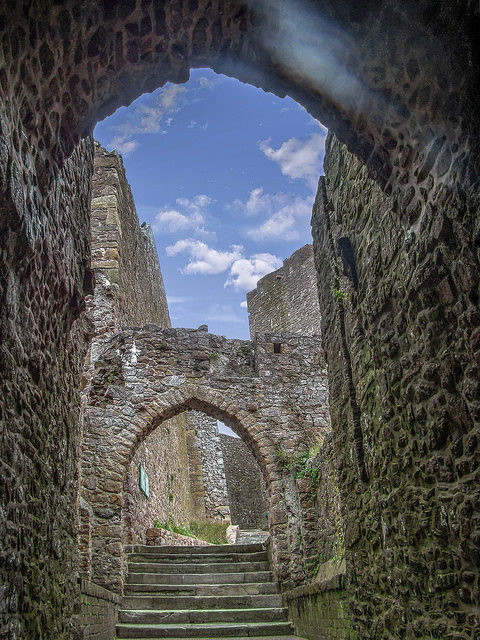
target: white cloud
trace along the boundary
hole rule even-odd
[[[240,303],[240,305],[241,307],[246,309],[248,308],[247,303],[247,301],[245,300]]]
[[[273,148],[270,144],[270,138],[259,143],[260,148],[267,158],[275,162],[279,165],[282,174],[292,179],[304,179],[310,187],[314,190],[321,170],[321,160],[324,154],[326,130],[323,126],[321,133],[317,133],[310,135],[308,139],[304,141],[297,138],[291,138],[282,143],[278,149]]]
[[[217,304],[212,304],[206,314],[206,320],[209,321],[223,322],[234,323],[243,323],[244,319],[239,315],[229,306]]]
[[[135,140],[127,140],[122,136],[115,136],[112,140],[110,144],[112,148],[117,150],[117,152],[124,156],[126,156],[138,147],[138,142]]]
[[[124,122],[115,128],[117,133],[111,141],[109,146],[115,149],[124,155],[127,155],[137,148],[139,143],[135,136],[160,133],[165,134],[167,131],[162,129],[162,121],[167,128],[172,122],[171,116],[165,119],[165,116],[174,113],[179,110],[179,105],[180,97],[187,91],[186,87],[175,85],[167,85],[151,100],[152,104],[137,104]]]
[[[260,226],[249,229],[248,235],[258,241],[271,238],[281,238],[288,241],[300,239],[299,229],[304,229],[311,215],[313,203],[313,194],[303,197],[298,196],[292,193],[285,193],[281,192],[272,194],[264,193],[263,187],[257,187],[250,192],[248,200],[244,202],[238,199],[229,205],[229,209],[236,214],[240,212],[252,216],[269,216]]]
[[[232,263],[242,257],[242,251],[243,247],[240,245],[232,245],[228,251],[219,251],[210,247],[205,243],[198,240],[190,239],[178,240],[174,245],[166,247],[166,254],[171,257],[185,252],[189,257],[189,263],[182,269],[182,273],[189,274],[205,274],[203,275],[217,274],[227,270]]]
[[[269,253],[253,254],[249,259],[243,258],[234,261],[230,269],[229,276],[224,286],[232,286],[237,290],[241,290],[248,291],[254,289],[259,279],[271,272],[279,268],[282,264],[281,259]]]
[[[172,84],[168,84],[166,87],[161,90],[158,101],[161,107],[165,110],[171,110],[176,108],[179,96],[185,93],[187,90],[185,86]]]
[[[248,259],[243,254],[243,247],[239,245],[233,245],[227,250],[223,251],[211,248],[204,242],[192,238],[180,240],[166,248],[166,253],[170,257],[180,254],[187,254],[190,262],[180,271],[188,275],[213,275],[229,271],[228,277],[223,287],[232,286],[239,291],[247,291],[255,288],[257,281],[265,275],[279,268],[282,264],[281,259],[269,253],[254,254]]]
[[[205,209],[211,204],[212,200],[210,197],[204,194],[198,194],[192,200],[185,197],[177,198],[176,203],[181,210],[165,208],[156,213],[152,227],[154,233],[174,233],[191,229],[196,233],[202,235],[215,235],[215,232],[208,232],[205,228]]]
[[[199,85],[202,89],[203,88],[213,89],[215,85],[214,81],[204,76],[201,76],[198,80]]]
[[[167,231],[172,233],[187,229],[193,225],[193,221],[183,214],[175,210],[164,210],[157,213],[153,225],[154,232]]]
[[[275,238],[281,238],[287,241],[296,240],[300,238],[299,228],[303,228],[311,215],[313,202],[313,199],[309,197],[305,198],[296,197],[290,202],[271,215],[264,223],[257,228],[250,229],[248,233],[254,240],[261,240]]]

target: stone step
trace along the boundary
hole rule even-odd
[[[248,636],[244,636],[224,637],[215,637],[215,640],[272,640],[272,636]],[[278,636],[285,640],[306,640],[297,636],[287,635]],[[199,637],[194,637],[198,640],[211,640],[211,638]],[[169,638],[169,640],[184,640],[184,638]],[[128,636],[128,640],[141,640],[138,638],[129,638]]]
[[[278,584],[273,582],[259,583],[251,583],[208,585],[201,585],[197,584],[187,585],[175,585],[152,583],[147,581],[139,582],[126,582],[124,590],[125,595],[132,595],[144,593],[148,593],[154,595],[177,596],[227,596],[258,595],[275,594],[279,592]],[[155,574],[130,574],[134,577],[142,578],[146,576],[155,578],[159,577]]]
[[[246,637],[250,639],[255,636],[272,638],[272,636],[276,637],[291,636],[293,632],[291,622],[265,622],[263,623],[220,623],[186,624],[182,625],[174,624],[166,624],[160,625],[148,624],[142,625],[121,623],[117,624],[116,631],[118,637],[133,640],[163,638],[217,638],[237,638]]]
[[[146,572],[147,573],[174,574],[178,573],[187,574],[193,574],[247,572],[256,572],[267,571],[269,568],[269,563],[266,561],[262,562],[243,562],[207,563],[203,564],[197,563],[184,563],[179,566],[173,563],[139,562],[128,562],[128,568],[129,572],[136,573]]]
[[[269,532],[262,530],[240,530],[237,537],[236,544],[241,545],[245,547],[249,547],[255,544],[259,544],[264,545],[269,537]]]
[[[130,610],[142,610],[153,609],[157,610],[172,609],[224,609],[245,607],[249,608],[282,607],[282,598],[280,594],[232,596],[161,596],[147,594],[149,595],[126,595],[123,599],[123,608]]]
[[[240,550],[237,544],[229,545],[191,546],[192,547],[165,545],[157,545],[153,546],[147,545],[126,545],[125,549],[125,553],[143,553],[141,554],[149,553],[154,554],[159,552],[165,554],[203,554],[217,554],[241,552],[243,553],[264,551],[264,545],[256,543],[254,544],[243,545]]]
[[[148,553],[140,552],[130,553],[127,557],[128,563],[136,563],[143,562],[150,563],[154,562],[161,563],[174,563],[180,565],[199,562],[200,564],[213,563],[263,562],[269,561],[266,551],[250,552],[244,553],[240,551],[234,553],[234,552],[219,554],[191,554],[187,553],[169,554],[161,552],[153,553]]]
[[[245,622],[249,623],[258,622],[274,622],[286,620],[286,609],[282,607],[275,607],[263,608],[259,607],[254,609],[224,609],[220,608],[210,609],[189,609],[141,610],[119,610],[119,623],[142,624],[178,624],[191,623],[196,624],[220,622]]]
[[[266,571],[242,572],[237,571],[230,573],[206,573],[202,574],[194,573],[187,574],[145,572],[134,572],[130,566],[130,571],[127,577],[134,576],[133,581],[137,584],[141,583],[150,584],[185,585],[213,584],[217,585],[226,584],[263,583],[272,581],[272,571]]]

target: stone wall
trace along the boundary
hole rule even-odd
[[[338,470],[338,463],[334,446],[334,434],[330,431],[326,436],[319,451],[311,461],[312,467],[319,470],[315,487],[314,506],[316,526],[317,553],[314,564],[325,561],[332,557],[343,558],[344,552],[344,528],[345,516],[343,512],[339,485]]]
[[[47,196],[28,183],[33,167],[27,163],[25,181],[16,181],[8,169],[8,181],[14,180],[14,192],[9,194],[5,174],[0,170],[0,425],[0,638],[43,638],[69,640],[73,609],[78,593],[76,581],[76,514],[78,477],[80,377],[89,327],[82,316],[84,295],[92,291],[89,270],[89,202],[93,152],[91,140],[85,140],[50,182]],[[0,167],[4,161],[4,116],[0,114]]]
[[[118,612],[121,602],[121,597],[99,586],[82,578],[80,589],[80,611],[74,618],[75,628],[73,635],[73,640],[112,640],[115,636]]]
[[[124,487],[124,542],[130,544],[144,544],[147,527],[152,527],[155,519],[164,524],[171,519],[178,524],[188,523],[192,518],[192,512],[190,488],[190,477],[188,471],[188,457],[185,424],[185,413],[163,423],[143,441],[136,451],[130,464]],[[144,467],[149,479],[149,497],[145,496],[139,485],[139,463]]]
[[[301,335],[319,335],[321,330],[321,317],[316,285],[316,275],[312,245],[308,244],[296,251],[284,261],[282,267],[259,280],[255,289],[247,294],[247,302],[249,315],[250,333],[252,340],[256,332],[282,332],[297,333]]]
[[[276,456],[278,450],[284,451],[286,455],[305,450],[319,442],[328,427],[327,389],[323,355],[319,338],[285,334],[258,334],[254,343],[211,335],[205,329],[165,329],[150,325],[142,328],[122,332],[111,338],[99,361],[89,391],[89,401],[85,424],[84,488],[81,495],[92,508],[92,577],[107,587],[121,592],[125,565],[122,550],[122,520],[123,482],[127,462],[140,442],[165,421],[187,410],[198,410],[229,425],[248,443],[265,475],[269,497],[269,521],[276,572],[285,587],[300,583],[305,574],[304,560],[312,554],[304,547],[298,552],[291,544],[290,537],[297,539],[299,535],[298,522],[289,522],[290,514],[286,507]],[[273,346],[281,343],[281,353],[276,353]],[[100,461],[97,451],[103,452]]]
[[[358,635],[362,638],[474,638],[478,630],[478,534],[479,468],[478,426],[480,417],[478,301],[480,284],[478,207],[464,209],[460,183],[453,189],[435,188],[419,220],[402,217],[397,198],[385,196],[359,163],[333,136],[328,136],[325,163],[325,178],[321,178],[312,221],[322,317],[322,331],[329,369],[330,403],[346,524],[347,585]],[[450,169],[452,181],[459,181],[464,174],[458,164]],[[471,243],[476,236],[476,249]]]
[[[261,470],[251,451],[241,439],[225,434],[220,434],[220,441],[223,458],[232,525],[239,525],[241,529],[267,529],[267,497],[265,484]]]
[[[357,640],[357,634],[351,618],[348,593],[345,587],[344,574],[339,573],[322,582],[300,587],[284,594],[285,602],[288,610],[289,618],[293,623],[296,635],[309,640]]]
[[[230,513],[223,457],[216,419],[197,411],[185,412],[186,419],[190,428],[194,430],[195,434],[190,444],[191,449],[189,453],[192,466],[192,474],[198,473],[198,468],[193,467],[193,459],[197,456],[201,462],[201,471],[203,491],[197,498],[200,504],[199,509],[203,503],[205,514],[204,518],[216,520],[230,520]],[[196,479],[191,477],[191,484],[195,483]]]
[[[86,337],[78,322],[84,295],[89,289],[87,211],[90,154],[80,157],[74,147],[107,114],[169,80],[185,82],[190,67],[207,66],[296,99],[347,143],[391,197],[395,215],[367,220],[372,212],[353,189],[341,218],[341,237],[353,237],[354,255],[361,256],[361,305],[369,319],[359,332],[337,332],[344,305],[331,299],[329,275],[335,253],[319,269],[325,277],[325,314],[339,313],[324,323],[331,362],[336,447],[344,464],[341,475],[352,516],[364,529],[350,528],[351,560],[360,570],[352,575],[353,592],[361,599],[356,611],[360,638],[384,637],[384,631],[408,639],[425,635],[472,637],[478,620],[472,610],[477,591],[478,503],[475,499],[478,444],[472,425],[478,422],[478,236],[479,96],[478,3],[443,0],[416,2],[383,1],[378,5],[350,0],[306,4],[312,11],[305,17],[296,4],[283,22],[288,3],[263,1],[246,6],[240,2],[80,3],[72,2],[11,2],[1,5],[2,61],[0,72],[0,272],[2,436],[1,453],[2,554],[11,564],[0,569],[9,609],[1,614],[2,635],[68,639],[74,588],[74,499],[79,437],[79,377]],[[367,477],[370,453],[362,471],[362,417],[366,451],[380,453],[374,466],[381,501],[365,501],[351,462],[358,459],[361,479]],[[366,380],[356,347],[362,348],[368,341],[375,364],[375,380],[370,390],[352,384],[354,368],[359,364],[358,379]],[[387,523],[379,528],[382,510],[398,500],[402,522],[401,533]],[[403,525],[414,542],[427,540],[422,557],[396,558],[406,550]],[[374,579],[363,579],[388,541],[384,561]],[[412,343],[398,346],[387,336],[390,327]],[[319,71],[308,64],[311,59],[334,61]],[[354,436],[347,434],[347,412],[353,412]],[[361,248],[373,241],[379,249],[365,257]],[[408,592],[415,596],[400,612],[394,602],[404,603]],[[345,360],[336,366],[332,355],[340,352]],[[307,41],[312,55],[298,55]],[[426,357],[438,353],[440,341],[446,357]],[[302,20],[310,40],[303,38]],[[318,244],[324,243],[319,225]]]
[[[91,217],[92,249],[92,267],[95,277],[95,289],[93,295],[87,297],[87,311],[94,329],[85,371],[87,380],[94,369],[96,360],[112,335],[127,327],[155,323],[165,327],[171,326],[160,266],[152,234],[149,225],[140,225],[121,156],[114,151],[110,153],[95,142],[94,172],[92,182]],[[181,524],[191,518],[191,504],[184,416],[177,416],[163,425],[140,444],[130,464],[125,482],[124,523],[124,542],[129,543],[144,543],[146,529],[152,526],[154,521],[167,522],[170,517]],[[150,483],[150,494],[148,498],[139,490],[138,469],[140,462],[146,470]],[[81,543],[80,547],[83,555],[84,547]]]
[[[149,323],[155,323],[165,327],[171,326],[164,286],[156,249],[150,228],[147,224],[140,225],[134,202],[121,157],[116,151],[109,152],[95,142],[94,172],[92,179],[91,217],[92,255],[91,267],[95,274],[95,295],[87,297],[87,311],[94,324],[95,331],[91,345],[91,359],[95,360],[107,337],[127,327],[142,326]]]

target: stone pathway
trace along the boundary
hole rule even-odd
[[[172,639],[193,638],[199,640],[216,639],[257,640],[277,638],[284,640],[301,640],[293,635],[292,624],[288,622],[277,583],[273,582],[265,548],[260,544],[244,544],[203,547],[133,546],[128,548],[128,575],[117,631],[118,638],[133,640],[141,639],[168,638]]]

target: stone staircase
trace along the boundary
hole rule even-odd
[[[239,530],[236,542],[236,544],[244,545],[253,544],[262,544],[266,542],[269,537],[269,532],[267,531],[255,529],[248,529],[243,530]]]
[[[285,640],[300,640],[294,636],[291,623],[287,621],[277,583],[273,582],[265,548],[259,544],[198,547],[139,546],[127,547],[128,559],[128,572],[123,603],[116,632],[118,638],[139,639],[169,638],[178,640],[182,638],[256,640],[278,638]]]

